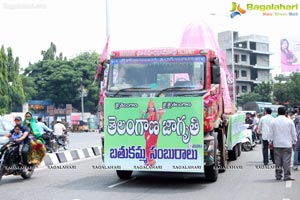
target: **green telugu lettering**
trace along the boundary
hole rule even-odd
[[[267,10],[298,10],[298,4],[291,5],[277,4],[261,5],[251,4],[247,4],[246,8],[248,9],[246,10],[258,10],[263,12]]]

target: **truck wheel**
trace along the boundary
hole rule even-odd
[[[225,141],[226,143],[226,137],[224,133],[222,128],[218,133],[218,160],[219,164],[218,166],[219,172],[225,172],[227,167],[227,153],[226,146]]]
[[[122,179],[127,179],[131,178],[131,176],[133,172],[134,171],[124,170],[117,170],[116,172],[119,178]]]
[[[104,150],[102,146],[101,148],[101,154],[102,162],[104,162]]]
[[[205,172],[205,177],[207,181],[211,182],[215,182],[217,180],[218,176],[218,168],[214,165],[210,166],[205,166],[204,170]]]
[[[241,152],[242,148],[241,147],[241,143],[237,144],[237,152],[238,150],[237,154],[238,152],[238,157],[241,156]]]
[[[215,182],[217,180],[218,176],[219,167],[218,164],[219,160],[218,162],[218,143],[217,136],[218,135],[214,134],[214,144],[215,142],[214,151],[214,164],[209,166],[205,166],[204,171],[205,173],[205,177],[207,181],[211,182]]]
[[[228,151],[228,156],[230,161],[231,160],[232,161],[237,159],[238,155],[238,152],[237,145],[233,147],[233,149]]]

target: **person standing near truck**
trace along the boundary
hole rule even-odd
[[[256,135],[254,131],[254,120],[251,113],[249,112],[246,113],[245,124],[246,124],[250,125],[248,127],[248,129],[251,129],[252,133],[252,140],[254,143],[256,139]]]
[[[271,115],[272,111],[271,108],[265,108],[265,115],[260,119],[258,127],[258,132],[262,137],[262,143],[263,161],[264,165],[268,165],[269,157],[269,135],[271,126],[273,121],[274,121],[274,117]],[[272,160],[274,164],[274,161],[273,150],[270,150],[271,161]]]
[[[291,176],[291,164],[292,148],[294,148],[297,140],[296,135],[296,131],[294,123],[291,119],[285,117],[286,109],[285,107],[278,107],[278,117],[274,119],[271,125],[270,132],[270,148],[274,148],[275,171],[276,180],[282,180],[282,172],[284,172],[284,181],[291,180],[295,180]]]

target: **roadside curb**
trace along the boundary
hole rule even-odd
[[[64,151],[53,153],[47,153],[44,159],[39,166],[39,167],[43,167],[72,161],[89,158],[99,156],[101,155],[101,147],[99,146],[93,146],[95,147],[90,147],[81,149],[77,149]]]

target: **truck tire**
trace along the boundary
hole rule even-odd
[[[242,149],[241,144],[242,143],[238,143],[237,145],[238,157],[241,156]]]
[[[219,172],[225,172],[227,167],[227,157],[226,142],[226,136],[223,131],[224,131],[224,129],[220,129],[218,132],[218,159],[219,163],[218,166]]]
[[[233,149],[228,151],[228,156],[230,161],[236,160],[238,156],[238,150],[237,145],[233,147]]]
[[[215,161],[213,165],[207,166],[204,167],[205,177],[206,180],[210,182],[214,182],[216,181],[218,177],[218,173],[219,169],[218,168],[218,143],[217,136],[215,133],[214,138],[215,138],[214,140],[215,144],[214,149],[214,161]]]
[[[131,178],[131,176],[133,172],[134,171],[126,170],[116,170],[116,172],[119,178],[122,179],[127,179]]]
[[[217,180],[218,176],[218,167],[217,169],[216,164],[215,164],[211,166],[205,166],[204,170],[205,172],[205,179],[210,182],[215,182]]]

